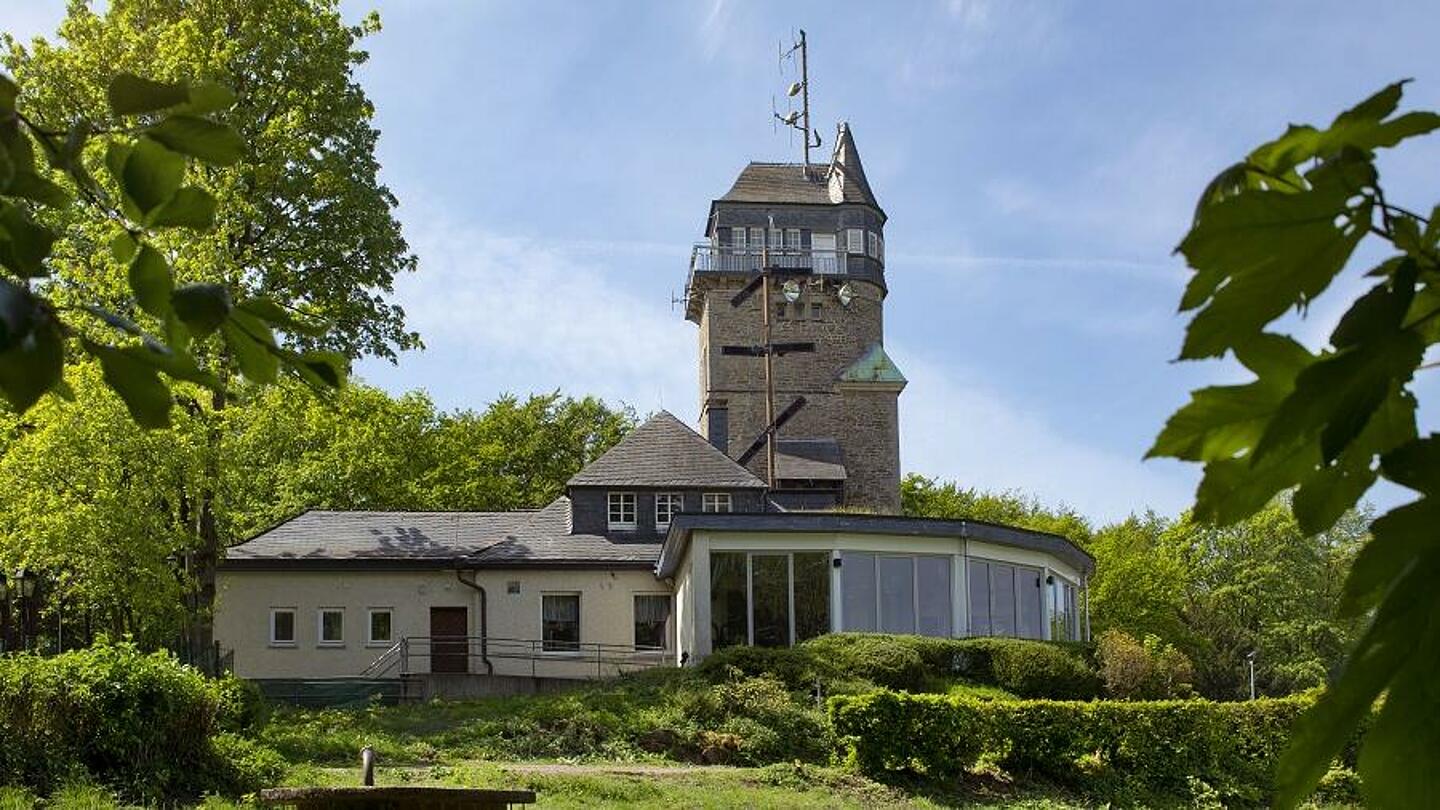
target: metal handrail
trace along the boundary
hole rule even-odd
[[[757,272],[762,269],[803,269],[819,275],[842,275],[848,273],[850,254],[842,248],[823,250],[800,247],[769,247],[716,245],[708,242],[696,244],[692,250],[690,273],[719,272]]]
[[[399,661],[401,676],[412,674],[412,659],[434,659],[436,645],[454,645],[442,654],[459,654],[462,643],[467,660],[480,658],[479,645],[483,639],[487,648],[486,657],[493,660],[529,661],[532,677],[538,675],[538,663],[544,661],[568,661],[578,663],[595,663],[597,677],[603,677],[605,665],[613,665],[618,668],[627,665],[651,667],[664,660],[667,649],[595,642],[549,642],[539,639],[524,639],[497,637],[459,636],[406,636],[370,666],[378,664],[393,653]]]
[[[361,677],[380,677],[392,669],[400,662],[404,645],[404,638],[387,649],[361,672]]]

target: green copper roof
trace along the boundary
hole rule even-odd
[[[849,366],[840,377],[840,381],[853,383],[878,382],[903,384],[908,381],[885,352],[881,344],[875,342],[864,355]]]

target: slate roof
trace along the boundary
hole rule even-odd
[[[783,438],[776,441],[776,478],[782,480],[813,480],[842,481],[848,478],[839,442],[832,438]]]
[[[416,512],[311,510],[284,522],[226,551],[227,561],[267,560],[355,560],[376,559],[435,560],[475,554],[494,544],[536,515],[534,511],[500,512]]]
[[[657,559],[662,543],[658,540],[643,542],[625,539],[612,539],[602,535],[586,534],[570,534],[570,500],[562,496],[534,515],[532,519],[503,541],[490,546],[467,561],[481,567],[497,567],[539,565],[558,565],[585,566],[629,564],[651,568]]]
[[[764,482],[714,447],[696,432],[668,412],[660,411],[568,481],[568,486],[695,487],[708,486],[733,489],[760,489],[766,486]]]
[[[732,187],[719,201],[726,202],[779,203],[830,205],[845,203],[863,204],[879,209],[879,205],[868,183],[848,126],[842,122],[839,127],[831,162],[828,167],[811,165],[807,174],[802,163],[751,162],[743,169]],[[840,182],[831,183],[832,178]]]

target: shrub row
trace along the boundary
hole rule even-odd
[[[93,780],[129,798],[150,802],[197,796],[207,790],[234,794],[255,788],[255,782],[276,778],[277,759],[234,734],[217,736],[219,731],[243,732],[261,720],[262,709],[251,688],[234,679],[212,681],[165,653],[143,654],[130,644],[122,644],[69,652],[49,658],[27,655],[0,656],[0,785],[23,785],[44,795],[69,782]]]
[[[828,706],[836,737],[862,771],[877,777],[893,771],[914,771],[939,779],[952,777],[984,760],[1014,773],[1038,774],[1094,796],[1121,801],[1144,801],[1147,796],[1192,796],[1200,782],[1228,806],[1261,804],[1269,799],[1275,764],[1287,744],[1293,720],[1313,701],[1308,695],[1231,704],[1197,700],[1140,702],[982,701],[936,695],[915,695],[883,691],[865,695],[832,697]]]

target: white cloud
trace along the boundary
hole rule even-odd
[[[981,379],[957,366],[945,370],[922,357],[895,350],[897,362],[911,381],[900,401],[902,469],[988,490],[1020,490],[1051,504],[1066,503],[1098,522],[1114,520],[1150,507],[1173,514],[1189,505],[1196,471],[1154,462],[1141,462],[1139,449],[1133,456],[1091,445],[1081,437],[1066,435],[1033,410],[988,387]]]
[[[482,407],[484,399],[504,391],[535,392],[559,389],[572,394],[596,394],[613,403],[627,402],[643,413],[663,406],[685,419],[694,418],[696,330],[660,299],[636,295],[616,284],[619,272],[608,272],[607,261],[653,248],[645,244],[561,245],[500,235],[416,210],[407,205],[407,235],[422,263],[420,271],[397,282],[394,299],[405,308],[409,323],[432,348],[401,358],[398,370],[372,364],[361,372],[375,382],[401,388],[453,386],[436,396],[445,406]]]

